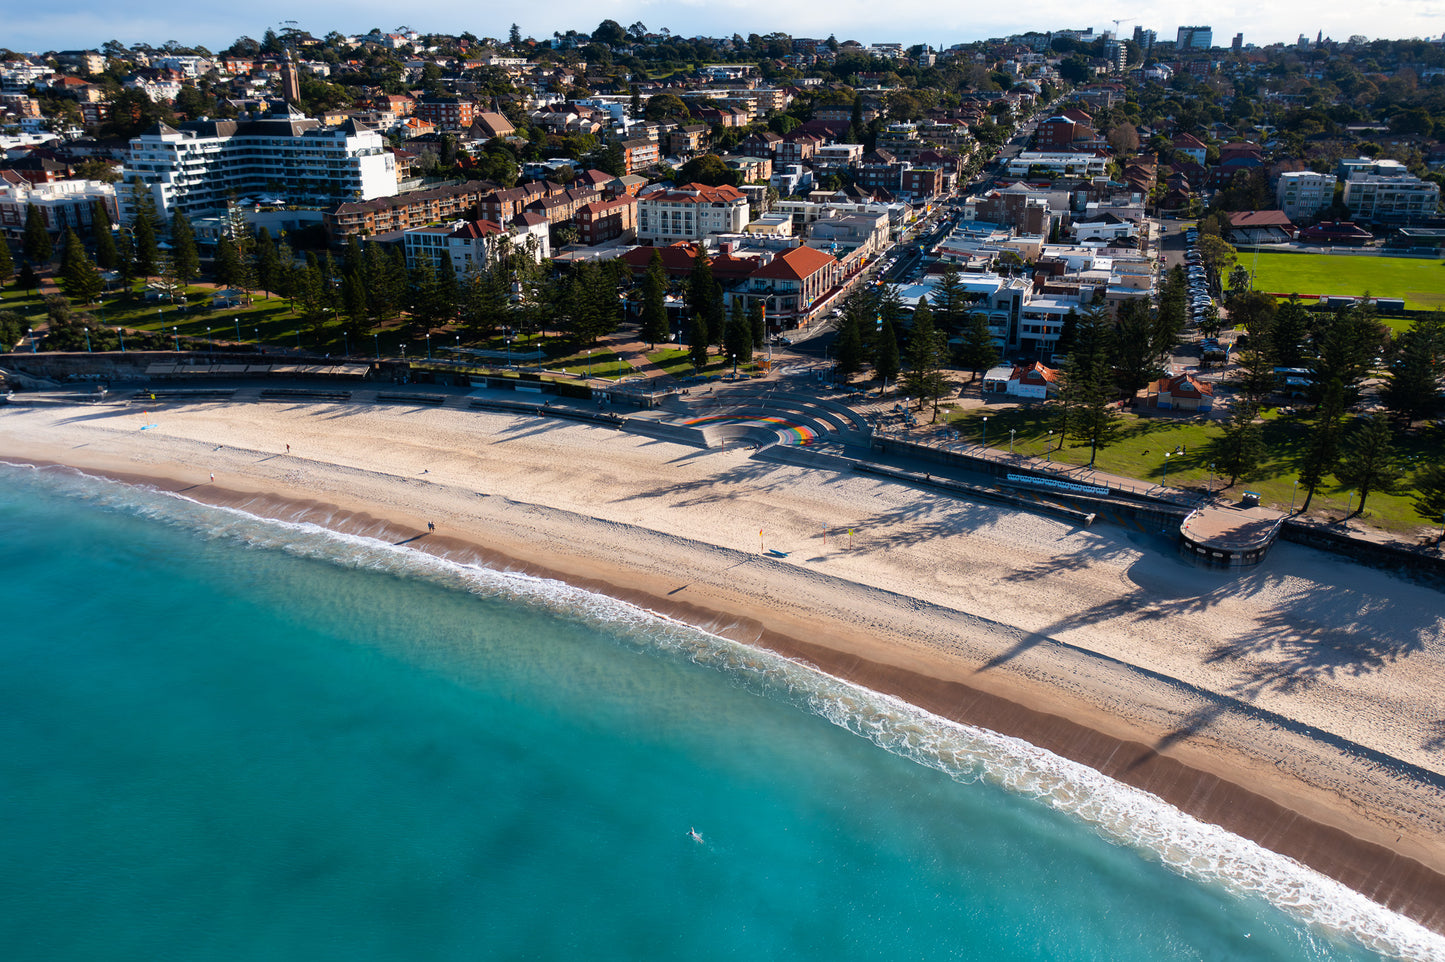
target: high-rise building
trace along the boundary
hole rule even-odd
[[[1135,26],[1133,33],[1133,41],[1141,46],[1147,54],[1156,41],[1157,37],[1156,31],[1139,26]]]
[[[1243,42],[1243,37],[1242,32],[1235,35],[1231,43],[1231,51],[1238,52],[1242,50]]]
[[[319,206],[395,195],[397,191],[395,160],[380,134],[353,120],[332,128],[294,112],[245,121],[218,120],[186,122],[173,127],[161,123],[131,140],[118,196],[122,220],[129,220],[139,193],[147,193],[163,217],[179,210],[189,215],[226,208],[230,196],[279,197],[286,203]]]
[[[1212,48],[1212,28],[1208,26],[1180,26],[1177,31],[1176,50],[1207,50]]]

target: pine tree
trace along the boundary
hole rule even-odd
[[[223,234],[217,242],[213,265],[216,278],[224,287],[236,287],[241,270],[241,263],[240,256],[234,244],[229,237]]]
[[[1440,386],[1445,370],[1445,317],[1436,314],[1416,317],[1408,331],[1401,337],[1396,359],[1388,375],[1384,398],[1388,408],[1408,421],[1420,420],[1430,416],[1439,404]]]
[[[347,322],[345,330],[350,334],[359,336],[365,326],[368,317],[366,293],[364,283],[358,271],[354,271],[343,276],[341,291],[342,310]]]
[[[695,369],[699,372],[706,368],[709,359],[706,323],[700,316],[694,316],[691,321],[688,333],[690,359]]]
[[[643,281],[643,296],[640,337],[655,348],[658,342],[667,340],[669,336],[669,325],[666,307],[666,276],[663,262],[659,249],[654,251]]]
[[[915,312],[907,350],[908,369],[902,376],[902,386],[909,396],[918,398],[920,411],[927,400],[934,401],[933,421],[937,419],[939,400],[948,393],[949,386],[942,369],[947,355],[945,337],[934,328],[931,310],[925,300],[920,300]]]
[[[49,263],[54,254],[54,244],[45,225],[43,216],[38,208],[32,204],[27,204],[25,221],[22,240],[22,253],[27,263],[43,265]]]
[[[896,332],[891,322],[885,322],[874,339],[873,365],[880,379],[880,395],[885,390],[888,381],[896,378],[901,368]]]
[[[189,284],[199,273],[199,258],[193,229],[188,219],[184,213],[177,211],[172,218],[171,227],[172,250],[171,255],[176,275],[183,287]]]
[[[761,300],[754,300],[749,312],[750,326],[753,339],[755,345],[762,346],[767,338],[764,304]]]
[[[835,371],[845,379],[862,370],[863,360],[863,344],[858,322],[855,317],[845,314],[839,324],[837,337],[834,346]]]
[[[971,380],[977,380],[981,373],[985,372],[998,362],[1000,353],[985,316],[977,312],[968,312],[966,319],[962,325],[962,343],[959,353],[959,364],[972,372]]]
[[[1306,490],[1305,498],[1299,510],[1301,514],[1308,511],[1313,495],[1325,476],[1333,472],[1338,458],[1339,440],[1344,411],[1342,386],[1337,379],[1325,386],[1323,399],[1317,410],[1315,422],[1307,439],[1305,452],[1298,470],[1300,483],[1304,485]]]
[[[1220,468],[1221,473],[1229,476],[1229,487],[1241,478],[1248,479],[1257,472],[1266,454],[1261,425],[1258,421],[1258,406],[1243,400],[1235,406],[1221,436],[1212,444],[1213,462]]]
[[[92,234],[95,246],[95,261],[99,268],[109,271],[118,269],[119,260],[107,206],[103,200],[97,198],[92,207]]]
[[[267,228],[261,227],[254,246],[253,258],[255,282],[266,294],[268,300],[272,291],[276,291],[279,273],[279,261],[276,247]]]
[[[1360,418],[1344,445],[1344,455],[1334,470],[1335,476],[1342,484],[1359,489],[1359,503],[1351,516],[1357,516],[1363,513],[1368,495],[1374,491],[1390,493],[1396,489],[1402,475],[1394,449],[1391,429],[1388,421],[1383,415],[1375,414]]]
[[[0,235],[0,288],[11,280],[15,272],[15,268],[8,241]]]
[[[735,313],[726,321],[723,342],[724,351],[737,363],[749,363],[752,358],[753,347],[750,326],[746,318],[739,313]]]
[[[694,316],[702,318],[707,331],[709,344],[720,344],[724,319],[721,301],[721,293],[712,273],[710,261],[705,251],[699,249],[695,258],[688,284],[687,301],[689,312]]]
[[[1092,308],[1077,321],[1073,347],[1063,373],[1060,394],[1062,414],[1061,434],[1066,430],[1077,440],[1089,442],[1091,448],[1090,468],[1095,464],[1099,447],[1106,446],[1113,440],[1118,428],[1111,364],[1113,326],[1104,308]]]
[[[96,268],[78,237],[73,231],[66,230],[64,264],[61,271],[60,285],[66,296],[80,304],[86,304],[94,302],[103,288],[103,284]]]
[[[135,275],[141,277],[149,277],[157,273],[157,262],[159,251],[156,233],[155,211],[148,194],[142,194],[136,207],[132,223],[132,262]]]
[[[437,287],[436,291],[438,320],[444,323],[455,318],[460,297],[460,289],[452,260],[448,252],[442,251],[437,273]]]

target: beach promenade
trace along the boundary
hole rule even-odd
[[[1101,524],[1085,528],[1064,519],[958,499],[925,486],[766,456],[746,442],[704,447],[592,423],[470,405],[299,399],[268,404],[173,398],[161,403],[16,406],[0,411],[0,453],[6,460],[69,465],[249,511],[379,537],[450,557],[516,568],[606,592],[746,642],[766,645],[940,714],[1014,734],[1154,792],[1184,809],[1299,859],[1438,930],[1445,930],[1445,721],[1437,695],[1445,679],[1445,598],[1438,589],[1291,544],[1277,544],[1264,565],[1242,573],[1191,568],[1158,533]]]

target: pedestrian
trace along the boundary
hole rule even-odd
[[[210,472],[210,482],[214,484],[215,478],[214,472]]]
[[[286,452],[289,456],[290,450],[290,446],[288,442],[285,446]]]
[[[432,521],[428,521],[427,526],[429,532],[435,532],[435,525]]]

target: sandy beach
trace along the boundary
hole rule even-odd
[[[399,541],[430,552],[564,579],[792,656],[946,716],[1021,737],[1149,791],[1202,818],[1304,862],[1438,931],[1445,932],[1445,611],[1442,591],[1311,549],[1280,543],[1260,568],[1242,574],[1192,569],[1158,536],[1106,525],[1083,529],[1050,518],[956,500],[885,479],[796,467],[752,456],[746,449],[703,450],[564,420],[409,405],[169,403],[0,409],[0,459],[65,465],[251,511]]]

